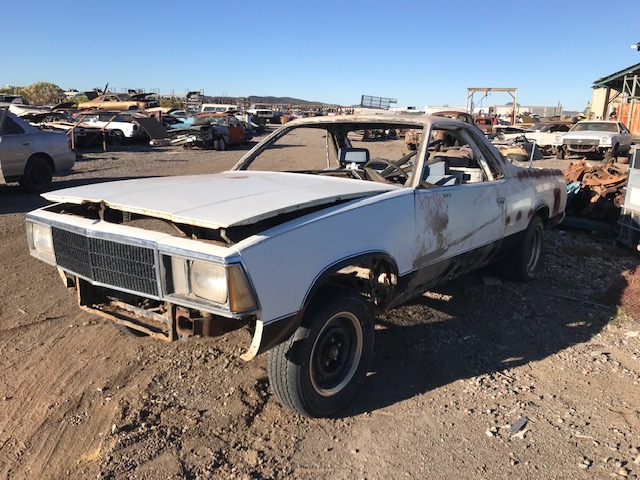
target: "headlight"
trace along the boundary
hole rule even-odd
[[[203,300],[213,302],[225,307],[230,311],[236,313],[252,310],[257,307],[255,297],[242,267],[236,264],[225,265],[196,260],[191,260],[180,257],[171,257],[171,285],[169,293],[192,298],[197,297]]]
[[[198,297],[222,304],[226,303],[228,295],[228,291],[226,269],[223,265],[214,264],[197,261],[192,261],[190,265],[189,272],[191,292]]]
[[[602,136],[601,138],[600,136],[600,144],[603,145],[611,145],[611,137],[606,136]]]
[[[29,222],[31,223],[27,223],[28,239],[31,250],[39,257],[52,263],[55,263],[55,256],[52,235],[50,226]]]

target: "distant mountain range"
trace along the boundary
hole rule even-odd
[[[200,97],[200,101],[204,103],[237,104],[241,102],[252,104],[283,105],[334,105],[316,101],[311,101],[289,97],[263,96],[251,95],[247,97],[236,97],[216,96],[204,95]]]
[[[304,100],[290,97],[261,96],[252,95],[246,98],[250,103],[255,104],[274,104],[297,105],[307,105],[311,104],[316,105],[325,105],[324,102]]]

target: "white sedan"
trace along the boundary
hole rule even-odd
[[[562,145],[557,150],[557,159],[563,159],[567,154],[590,155],[598,156],[607,160],[612,157],[616,157],[620,155],[628,155],[633,141],[633,136],[624,124],[614,121],[609,121],[600,120],[596,121],[582,121],[573,126],[566,134],[557,137],[558,143]]]
[[[71,143],[69,138],[66,134],[52,131],[42,130],[32,125],[8,111],[6,107],[0,108],[0,184],[12,182],[19,182],[22,188],[31,193],[43,192],[51,185],[53,172],[69,169],[74,165],[76,157],[75,153],[71,148]]]

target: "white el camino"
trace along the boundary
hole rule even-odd
[[[286,407],[307,416],[330,416],[350,402],[365,377],[373,351],[375,315],[420,294],[435,285],[498,260],[512,278],[526,280],[534,277],[541,257],[544,229],[562,221],[566,202],[566,186],[561,171],[521,167],[506,161],[475,126],[444,117],[358,115],[310,118],[290,121],[259,143],[229,171],[208,175],[137,179],[70,188],[45,194],[52,204],[27,214],[28,243],[32,255],[57,267],[68,287],[77,290],[80,306],[129,328],[168,340],[194,335],[215,336],[237,328],[247,328],[253,337],[243,356],[246,361],[269,350],[268,373],[275,394]],[[407,151],[401,133],[409,129],[423,130],[422,139],[453,138],[452,146],[444,148],[439,140],[421,142],[416,151]]]

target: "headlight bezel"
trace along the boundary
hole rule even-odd
[[[611,146],[612,142],[612,138],[609,136],[604,135],[606,136],[600,136],[599,141],[600,145],[609,146]]]
[[[169,254],[165,254],[165,266],[167,267],[165,287],[165,295],[169,298],[173,297],[179,303],[187,302],[199,306],[211,309],[223,309],[233,314],[242,314],[258,309],[257,297],[245,269],[240,263],[220,263],[198,258],[191,258]],[[213,285],[219,284],[208,292],[205,286],[208,272]]]

